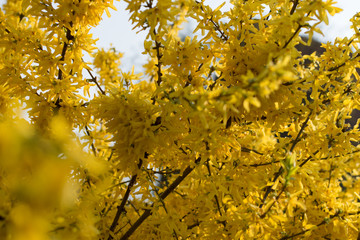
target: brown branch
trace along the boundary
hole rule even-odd
[[[342,67],[345,66],[346,62],[343,63],[338,65],[327,70],[329,71],[333,71],[337,70]],[[356,56],[346,61],[351,61],[356,59],[356,58],[360,57],[360,56],[359,52]],[[331,73],[327,75],[332,75]]]
[[[275,200],[270,206],[264,213],[260,215],[260,218],[264,218],[268,212],[269,212],[273,205],[277,202],[281,195],[285,190],[286,189],[286,185],[284,185],[281,190],[279,194],[276,196]]]
[[[210,19],[209,19],[211,23],[215,26],[215,30],[219,32],[221,37],[220,38],[225,41],[229,40],[228,39],[228,36],[225,35],[224,31],[221,30],[219,24],[215,23],[211,17]]]
[[[117,211],[114,218],[112,223],[110,227],[110,231],[113,232],[114,232],[119,220],[122,213],[125,212],[125,205],[128,200],[129,196],[130,196],[130,192],[132,188],[135,184],[137,178],[137,174],[134,174],[131,179],[121,203],[117,208]],[[138,168],[139,170],[141,167],[143,162],[142,159],[139,159]],[[108,238],[108,240],[114,239],[113,238],[111,234],[110,234]]]
[[[222,215],[221,209],[217,194],[214,195],[215,200],[218,210],[218,211],[221,217]],[[208,170],[208,174],[210,175],[207,175],[211,177],[211,171],[209,161],[206,161],[206,165]]]
[[[162,201],[164,200],[160,198],[159,192],[156,186],[155,185],[154,181],[153,181],[152,177],[148,171],[146,171],[147,175],[148,175],[149,179],[150,180],[152,184],[151,188],[153,188],[153,190],[151,191],[155,192],[156,196],[160,199],[159,200],[161,203],[166,213],[167,214],[168,214],[168,210],[167,209],[164,201]],[[161,184],[161,181],[158,182]]]
[[[259,155],[265,155],[263,153],[259,152],[258,151],[254,149],[250,149],[245,147],[241,147],[241,152],[253,152]]]
[[[64,44],[61,55],[61,57],[59,61],[64,61],[66,52],[68,47],[68,45],[65,41]],[[58,80],[62,80],[63,78],[63,73],[61,69],[59,67]]]
[[[241,166],[248,167],[257,167],[271,165],[275,163],[279,163],[281,161],[271,161],[273,162],[268,162],[256,164],[247,165],[243,165]]]
[[[181,176],[177,177],[174,181],[164,192],[160,194],[160,198],[163,200],[172,192],[173,192],[178,185],[193,171],[194,167],[190,166],[188,166],[184,171]],[[142,215],[138,219],[128,230],[120,239],[120,240],[124,240],[129,238],[145,220],[152,214],[152,210],[150,209],[146,209]],[[195,162],[197,164],[200,162],[201,158],[197,158]],[[153,204],[150,206],[152,207],[155,205]]]
[[[162,81],[162,77],[163,75],[161,71],[162,64],[161,59],[163,55],[160,52],[160,48],[162,47],[160,42],[156,41],[155,40],[155,45],[154,49],[156,50],[156,55],[158,63],[154,65],[158,66],[157,67],[157,73],[158,77],[157,84],[159,87]],[[154,33],[156,36],[156,32],[154,29]]]
[[[345,66],[345,64],[346,62],[343,63],[337,66],[331,68],[327,71],[333,71],[338,69],[343,66]],[[355,59],[360,56],[359,52],[356,56],[350,59],[349,60],[351,61]],[[354,38],[352,38],[347,44],[347,46],[351,46],[350,45],[354,40]],[[329,75],[331,75],[330,73]]]
[[[157,73],[158,77],[157,84],[159,87],[162,81],[162,75],[163,75],[161,71],[162,64],[161,59],[164,56],[160,53],[160,49],[162,46],[160,41],[159,43],[156,39],[155,41],[155,46],[156,47],[152,48],[156,50],[156,55],[158,62],[158,63],[154,65],[157,66]],[[149,0],[148,2],[147,0],[145,7],[149,9],[152,9],[153,7],[153,0]],[[156,37],[157,33],[155,29],[154,28],[153,32]],[[160,30],[160,25],[159,28]]]
[[[138,216],[141,216],[139,212],[139,211],[131,201],[128,201],[128,202],[133,209],[134,209]]]
[[[180,172],[180,170],[179,169],[171,170],[163,169],[165,170],[155,170],[148,168],[145,170],[150,171],[155,174],[167,175],[168,174],[179,174]]]
[[[268,162],[256,164],[246,165],[245,164],[241,166],[248,167],[257,167],[271,165],[275,163],[279,163],[281,161],[271,161],[273,162]],[[312,159],[312,156],[309,156],[308,158],[303,161],[305,162],[303,162],[298,166],[301,167],[305,164]],[[319,151],[320,150],[316,150],[313,154],[314,155],[316,155]],[[321,160],[326,160],[329,158],[327,157],[325,158],[318,159]],[[349,153],[346,155],[352,154],[357,152],[359,151],[355,151],[351,153]],[[338,156],[334,156],[334,158],[343,157],[339,155]]]
[[[199,226],[201,223],[202,222],[198,221],[194,223],[195,224],[189,225],[187,227],[187,229],[190,230],[195,227]]]
[[[203,63],[201,63],[195,72],[199,72],[201,69],[203,65]]]
[[[225,41],[229,40],[228,39],[228,36],[225,35],[224,31],[221,30],[219,24],[214,22],[212,18],[212,17],[208,20],[214,25],[216,32],[217,30],[220,34],[220,38]],[[202,2],[196,1],[195,2],[196,4],[200,4],[200,8],[203,12],[204,11],[203,4]]]
[[[299,2],[299,0],[294,0],[294,2],[292,8],[290,12],[290,15],[294,15],[292,14],[294,13]]]
[[[287,47],[288,45],[292,40],[300,31],[301,29],[304,25],[299,24],[298,28],[296,30],[292,36],[290,38],[285,44],[283,47],[283,49]],[[294,5],[296,9],[296,7],[298,0],[294,0],[296,1],[293,6],[294,8]],[[311,11],[309,11],[306,16],[307,18],[310,15]],[[295,9],[293,10],[295,11]]]
[[[283,49],[287,47],[292,40],[300,31],[303,26],[301,25],[300,24],[294,33],[288,40],[283,47]]]
[[[95,78],[89,69],[87,69],[87,70],[91,77],[91,81],[94,82],[100,91],[102,95],[105,95],[105,91],[101,89],[101,88],[98,82],[97,81],[96,76]]]
[[[312,115],[312,111],[311,109],[306,119],[302,125],[300,130],[293,143],[290,149],[290,152],[294,152],[293,151],[296,145],[300,140],[300,137],[302,133],[307,125],[307,124],[310,119],[311,113]]]
[[[91,144],[91,148],[94,154],[95,157],[97,155],[95,146],[94,145],[93,141],[93,137],[92,137],[88,128],[88,126],[85,126],[85,128],[87,135],[91,138],[92,142]]]
[[[70,29],[66,27],[65,26],[66,33],[66,37],[67,41],[65,41],[64,42],[63,49],[62,47],[61,57],[59,60],[60,64],[63,65],[63,63],[62,63],[65,59],[66,52],[68,48],[68,43],[66,42],[69,41],[74,40],[74,36],[71,33]],[[58,97],[55,103],[54,102],[55,106],[54,109],[55,115],[61,107],[60,103],[61,103],[62,100]],[[63,78],[63,73],[60,67],[59,66],[58,79],[58,80],[62,80]]]
[[[306,163],[312,159],[312,156],[310,156],[300,164],[299,167],[301,167],[306,164]],[[314,155],[316,155],[319,151],[320,150],[316,150],[313,154]]]
[[[260,208],[262,208],[267,198],[271,191],[273,186],[275,185],[273,184],[271,186],[267,186],[265,189],[265,193],[263,197],[262,202],[259,207]],[[284,171],[283,167],[281,166],[278,171],[274,174],[274,178],[273,178],[272,182],[275,183],[275,182]]]
[[[66,42],[65,41],[63,47],[62,51],[60,60],[59,60],[60,62],[65,60],[65,57],[68,46],[68,43]],[[70,29],[66,27],[65,26],[66,36],[67,41],[69,41],[74,40],[74,36],[71,33]],[[62,73],[63,74],[61,69],[59,68],[58,78],[60,81],[63,77]]]
[[[60,62],[65,60],[65,57],[68,46],[67,41],[66,43],[65,41],[63,46],[60,60],[59,60]],[[54,109],[53,107],[55,114],[56,114],[61,107],[60,103],[62,100],[58,97],[55,103],[54,102],[55,106]],[[58,79],[58,80],[62,80],[63,78],[63,73],[60,67],[59,66]],[[68,31],[70,30],[66,28],[66,31]]]

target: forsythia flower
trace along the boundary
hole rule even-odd
[[[359,125],[352,117],[360,107],[359,68],[360,18],[358,13],[351,19],[354,36],[321,45],[321,54],[301,55],[300,49],[312,44],[314,32],[322,33],[317,25],[329,22],[327,17],[340,11],[331,0],[284,0],[230,1],[229,11],[223,11],[224,2],[214,9],[203,0],[125,0],[134,28],[147,33],[143,54],[149,56],[142,75],[133,69],[128,72],[121,70],[121,53],[114,48],[96,50],[90,30],[99,23],[103,14],[114,8],[113,0],[8,0],[0,11],[0,239],[251,239],[358,239],[360,226]],[[182,37],[181,28],[188,19],[196,23],[193,36]],[[92,63],[83,62],[85,51],[93,57]],[[302,31],[308,39],[299,36]]]

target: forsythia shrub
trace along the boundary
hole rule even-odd
[[[359,149],[355,143],[360,141],[358,125],[350,129],[346,122],[353,110],[360,107],[358,76],[360,31],[360,13],[351,18],[354,36],[322,45],[325,51],[320,57],[314,54],[302,56],[295,46],[311,44],[313,32],[321,32],[317,26],[339,11],[332,0],[233,0],[230,11],[222,12],[220,7],[213,9],[200,0],[125,0],[133,24],[138,30],[147,32],[143,53],[149,56],[143,75],[122,71],[120,61],[122,54],[114,50],[96,50],[90,29],[98,24],[104,11],[114,7],[113,0],[7,0],[0,13],[0,238],[17,240],[68,239],[357,239],[360,225]],[[196,37],[179,38],[181,26],[188,18],[196,21]],[[83,62],[85,51],[93,55],[93,63]],[[303,30],[310,40],[304,42],[298,34]]]

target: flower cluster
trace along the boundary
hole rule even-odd
[[[213,10],[204,0],[125,0],[131,21],[138,30],[147,32],[143,53],[149,57],[142,74],[121,71],[121,54],[115,49],[93,51],[95,41],[88,31],[99,22],[104,11],[114,7],[111,0],[17,0],[6,3],[0,13],[0,133],[0,234],[0,238],[29,239],[165,239],[306,239],[358,239],[360,223],[359,200],[359,124],[348,125],[354,110],[360,108],[359,68],[360,14],[351,19],[354,36],[322,44],[323,54],[300,55],[297,45],[311,45],[313,33],[320,32],[319,24],[328,22],[328,16],[340,11],[331,0],[283,0],[231,1],[230,11],[222,11],[223,3]],[[180,37],[179,30],[189,18],[196,22],[194,36]],[[85,52],[92,53],[93,63],[85,63],[82,58]],[[28,115],[26,124],[20,113],[21,106]],[[307,41],[300,37],[300,32],[307,34]]]

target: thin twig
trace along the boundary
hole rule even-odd
[[[150,186],[154,189],[153,190],[161,203],[166,213],[167,214],[168,214],[168,210],[167,209],[164,201],[162,200],[164,199],[161,199],[157,188],[156,187],[151,175],[150,174],[147,170],[146,172],[153,186]]]
[[[160,48],[162,47],[160,42],[156,41],[155,40],[155,45],[154,49],[156,50],[156,54],[157,60],[158,61],[156,65],[157,67],[157,73],[158,77],[157,84],[159,87],[162,81],[162,75],[163,75],[161,70],[162,64],[161,59],[163,55],[160,52]],[[154,33],[156,36],[156,32],[154,29]]]
[[[106,94],[104,90],[102,90],[102,89],[97,81],[97,78],[93,76],[93,75],[89,69],[86,69],[90,75],[91,77],[91,81],[94,82],[100,91],[102,95],[105,95]]]
[[[160,53],[160,49],[162,46],[160,41],[155,40],[155,46],[156,47],[152,48],[156,50],[156,56],[158,61],[157,64],[154,65],[157,66],[157,73],[158,77],[157,84],[159,87],[162,81],[162,74],[163,76],[161,69],[162,65],[161,58],[164,56]],[[154,1],[150,0],[146,3],[145,7],[149,9],[152,9],[153,7],[153,2]],[[153,32],[156,37],[157,33],[155,29],[154,28]],[[160,25],[159,28],[160,30]]]
[[[257,167],[270,165],[281,162],[279,161],[271,161],[273,162],[268,162],[256,164],[246,165],[245,164],[241,166],[248,167]]]
[[[173,192],[178,185],[193,171],[194,167],[190,166],[188,166],[184,171],[181,176],[177,177],[174,181],[164,192],[160,194],[160,198],[163,200],[172,192]],[[152,213],[152,209],[146,209],[142,215],[138,219],[128,230],[120,239],[120,240],[124,240],[129,238],[137,229]],[[200,162],[201,158],[197,158],[195,162],[197,164]],[[154,204],[150,205],[153,206]]]
[[[218,210],[218,211],[221,217],[222,215],[221,209],[217,194],[214,195],[215,200]],[[208,171],[209,176],[211,177],[211,171],[209,161],[207,161],[206,164]]]
[[[300,140],[300,137],[302,133],[307,125],[307,124],[310,119],[311,113],[312,115],[312,111],[311,109],[306,119],[302,125],[302,126],[292,145],[290,149],[290,153],[291,151],[292,153],[296,145]]]
[[[299,2],[298,0],[294,0],[294,2],[292,8],[290,12],[290,15],[294,15],[292,14],[294,13]]]
[[[85,125],[85,128],[87,135],[91,138],[92,142],[91,144],[91,148],[94,154],[95,157],[97,155],[95,145],[94,147],[93,137],[92,137],[90,132],[87,125],[86,127]]]
[[[74,37],[75,36],[71,35],[71,31],[66,27],[65,26],[66,33],[66,37],[67,41],[64,41],[64,43],[61,54],[61,59],[60,57],[59,61],[62,66],[64,64],[60,62],[62,62],[65,60],[65,56],[68,48],[68,44],[67,42],[74,39]],[[62,100],[58,97],[55,103],[54,102],[55,106],[54,109],[55,115],[61,107],[60,103],[61,103]],[[63,78],[63,73],[60,67],[59,66],[58,76],[58,80],[62,80]]]
[[[228,36],[225,35],[224,31],[221,30],[219,24],[214,22],[212,18],[212,17],[208,20],[214,25],[216,32],[217,30],[220,34],[220,38],[225,41],[229,40],[228,39]],[[195,4],[200,4],[200,8],[203,12],[204,10],[204,9],[202,5],[203,3],[198,1],[194,1],[197,3]]]
[[[288,40],[283,47],[284,50],[292,40],[300,31],[302,27],[304,27],[303,25],[299,24],[299,25],[295,32],[294,33]],[[309,11],[306,16],[307,17],[310,15],[311,11]],[[294,4],[294,5],[296,9],[295,2]],[[295,12],[295,9],[294,10]]]
[[[241,147],[241,152],[253,152],[259,155],[265,155],[263,153],[259,152],[258,151],[254,149],[250,149],[245,147]]]
[[[219,24],[215,23],[211,17],[209,21],[214,25],[216,30],[220,33],[221,37],[220,38],[225,41],[229,40],[228,39],[228,36],[225,35],[224,31],[221,30]]]
[[[133,209],[134,209],[138,216],[141,216],[139,211],[131,201],[128,201],[128,202]]]
[[[345,66],[346,62],[343,63],[338,65],[327,70],[329,71],[333,71],[337,70],[342,67]],[[356,56],[346,61],[352,61],[359,57],[360,57],[360,53],[359,52]],[[331,73],[327,75],[332,75],[332,73]]]
[[[277,202],[281,195],[285,190],[286,189],[286,185],[284,185],[281,190],[276,197],[275,200],[270,206],[264,213],[260,215],[260,218],[264,218],[268,212],[269,212],[273,205]]]
[[[300,31],[303,26],[301,25],[300,24],[294,33],[288,40],[283,47],[283,49],[287,47],[292,40]]]
[[[137,174],[133,175],[128,186],[124,196],[121,203],[117,208],[117,211],[114,218],[112,223],[110,227],[110,231],[113,232],[114,232],[117,225],[120,217],[123,212],[125,212],[125,205],[128,200],[129,196],[130,196],[130,192],[132,188],[135,184],[137,178]],[[138,168],[139,170],[141,167],[143,162],[142,159],[139,159]],[[111,234],[110,234],[108,238],[108,240],[114,239],[113,238]]]
[[[306,164],[306,163],[312,159],[312,156],[311,155],[298,166],[301,167]],[[314,155],[316,155],[319,151],[320,150],[316,150],[313,154]]]

